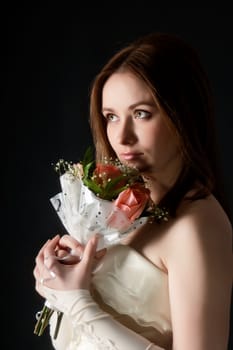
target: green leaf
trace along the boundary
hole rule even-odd
[[[102,192],[102,188],[95,182],[92,180],[88,178],[84,178],[83,181],[84,185],[85,185],[92,191],[96,194],[100,194]]]
[[[84,155],[83,160],[82,162],[84,167],[86,167],[89,163],[93,163],[94,161],[94,151],[92,147],[90,145],[85,152]]]
[[[93,170],[93,169],[95,165],[95,162],[93,161],[89,163],[88,163],[84,166],[83,167],[84,175],[84,179],[90,178],[89,177],[90,172]]]

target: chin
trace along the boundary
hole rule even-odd
[[[141,163],[143,162],[135,161],[126,161],[122,162],[122,163],[129,167],[135,168],[142,173],[147,172],[149,171],[150,167],[148,165],[144,164]]]

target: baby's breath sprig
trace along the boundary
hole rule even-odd
[[[151,213],[152,219],[153,217],[155,221],[159,222],[164,221],[168,221],[169,216],[169,212],[168,211],[165,207],[161,207],[157,205],[155,205],[153,206],[152,215]]]
[[[78,163],[76,164],[70,161],[66,161],[63,159],[59,159],[57,163],[54,166],[55,171],[61,176],[62,174],[67,173],[71,174],[74,177],[76,177],[81,179],[83,176],[83,170],[82,166]]]
[[[55,171],[59,174],[60,177],[63,174],[68,171],[69,172],[73,173],[73,163],[71,162],[66,161],[63,159],[59,159],[57,163],[54,166]]]

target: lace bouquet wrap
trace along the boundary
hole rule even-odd
[[[62,191],[50,199],[51,202],[68,233],[75,238],[82,244],[86,244],[90,237],[96,233],[100,234],[101,238],[99,242],[98,249],[119,243],[122,238],[127,235],[130,231],[135,229],[142,225],[147,221],[148,217],[143,217],[135,218],[135,215],[140,215],[143,210],[148,199],[148,191],[140,186],[136,185],[132,188],[127,188],[124,190],[125,198],[131,206],[126,207],[127,204],[122,201],[120,206],[116,201],[103,199],[92,192],[83,182],[80,178],[76,177],[71,173],[67,172],[60,177],[61,187]]]

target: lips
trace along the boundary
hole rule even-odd
[[[131,160],[135,160],[139,158],[142,154],[143,153],[135,152],[124,152],[126,153],[121,153],[120,155],[122,160],[123,159],[128,161]]]

